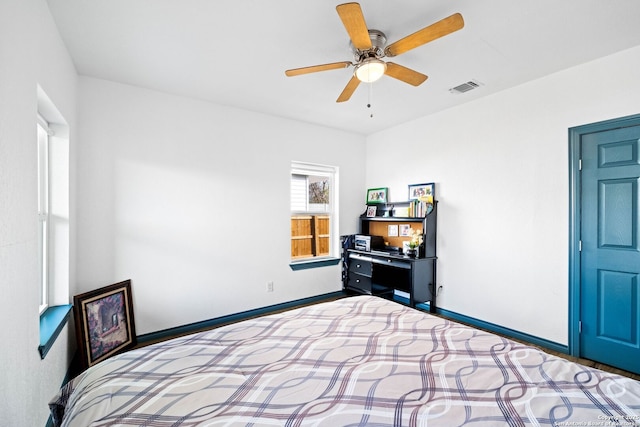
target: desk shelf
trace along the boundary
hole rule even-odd
[[[385,242],[387,250],[361,251],[349,246],[345,247],[345,256],[343,256],[343,285],[345,290],[366,294],[386,296],[397,290],[408,293],[411,307],[415,307],[417,303],[430,302],[430,311],[435,312],[436,302],[436,261],[437,201],[435,201],[432,210],[423,217],[406,217],[384,216],[367,217],[366,213],[360,217],[360,234],[382,236]],[[395,226],[402,227],[408,225],[413,229],[419,227],[423,230],[423,243],[417,258],[411,258],[399,252],[394,252],[392,248],[402,248],[403,242],[410,240],[409,236],[397,236],[388,234]]]

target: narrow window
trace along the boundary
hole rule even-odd
[[[306,163],[292,162],[291,174],[291,262],[312,260],[335,257],[336,245],[335,239],[337,235],[336,229],[337,219],[336,207],[338,174],[336,167]]]
[[[63,116],[39,85],[37,91],[37,101],[38,107],[35,123],[37,151],[37,226],[37,252],[33,254],[37,258],[38,278],[37,282],[39,299],[40,323],[40,343],[38,347],[41,358],[45,358],[68,319],[71,311],[69,281],[70,251],[69,191],[70,187],[70,132],[69,127]]]
[[[49,271],[48,262],[49,256],[48,251],[49,241],[48,237],[49,221],[49,130],[48,123],[39,116],[37,124],[37,145],[38,191],[38,220],[39,224],[38,231],[38,268],[40,301],[39,308],[41,314],[48,308],[49,302]]]

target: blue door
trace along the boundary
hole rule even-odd
[[[613,124],[607,129],[600,129],[580,134],[580,143],[582,170],[581,176],[580,275],[580,356],[640,374],[640,221],[638,201],[640,197],[640,118]]]

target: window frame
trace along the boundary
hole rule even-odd
[[[32,302],[39,307],[39,342],[38,349],[41,359],[44,359],[68,321],[72,307],[70,300],[70,268],[71,263],[70,240],[70,176],[71,172],[70,153],[70,128],[63,116],[41,86],[37,84],[37,111],[34,119],[34,141],[36,145],[35,171],[37,176],[36,194],[34,194],[37,209],[35,213],[37,217],[34,222],[37,236],[41,234],[40,229],[46,231],[45,239],[36,238],[42,242],[41,249],[36,249],[33,255],[41,261],[35,260],[37,266],[43,265],[40,276],[46,280],[46,292],[41,279],[34,281],[33,286],[40,286],[38,300]],[[42,136],[46,133],[45,143],[47,151],[38,149],[38,133]],[[46,230],[40,226],[40,218],[46,219]],[[40,173],[40,164],[43,168],[46,163],[46,173]],[[40,186],[47,192],[38,193]]]
[[[339,180],[339,167],[306,162],[292,161],[290,172],[290,223],[294,216],[329,216],[329,250],[328,254],[318,255],[313,255],[301,258],[295,258],[290,253],[290,267],[295,270],[310,268],[327,265],[336,265],[339,261],[339,239],[338,226],[339,222],[338,218]],[[309,208],[308,192],[309,186],[309,177],[327,177],[329,180],[329,204],[322,210]],[[300,209],[300,206],[294,206],[294,176],[306,176],[305,191],[306,195],[305,206],[306,209]],[[289,237],[293,242],[293,230],[291,230]]]
[[[49,184],[50,180],[50,139],[52,132],[47,121],[39,114],[37,116],[37,142],[38,204],[38,268],[40,295],[39,313],[42,315],[49,307],[50,293],[49,285],[50,255],[49,251],[50,199],[50,188]]]

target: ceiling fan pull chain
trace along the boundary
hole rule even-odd
[[[372,95],[373,87],[373,83],[369,83],[368,100],[367,108],[371,109],[370,110],[370,118],[373,118],[372,101]]]

